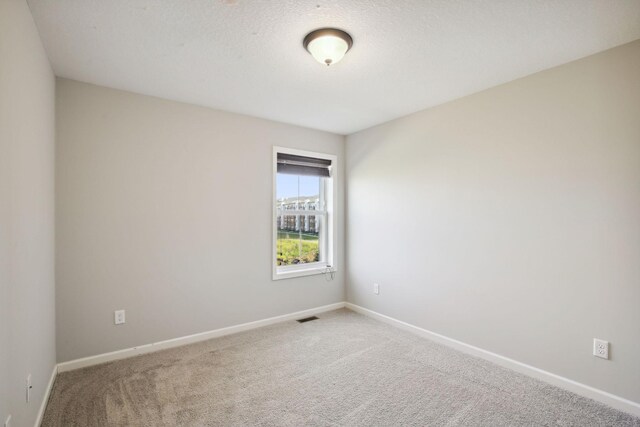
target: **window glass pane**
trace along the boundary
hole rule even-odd
[[[279,266],[290,265],[299,263],[300,255],[299,233],[283,229],[282,230],[279,225],[277,236],[277,265]]]
[[[276,196],[279,209],[302,210],[310,210],[321,209],[320,204],[320,195],[321,177],[291,175],[278,173],[276,179]]]
[[[320,191],[320,181],[322,178],[314,176],[299,176],[299,198],[301,209],[307,210],[320,209],[319,205]]]
[[[276,186],[277,209],[279,213],[276,218],[277,224],[277,266],[283,266],[319,262],[321,257],[320,235],[323,216],[305,214],[306,211],[323,209],[320,202],[321,177],[292,175],[286,174],[277,174]],[[281,215],[282,210],[295,210],[300,212],[292,215]]]
[[[313,215],[300,215],[301,219],[300,221],[301,227],[300,235],[301,241],[300,263],[320,262],[320,251],[319,230],[320,222],[316,220],[320,218]]]
[[[287,215],[282,218],[278,215],[277,252],[277,266],[290,265],[311,263],[320,261],[320,244],[319,235],[321,224],[321,216],[307,215]]]
[[[278,173],[276,179],[276,196],[278,205],[277,209],[297,209],[299,178],[297,175],[282,174]]]

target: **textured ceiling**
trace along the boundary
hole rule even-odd
[[[487,0],[483,1],[439,0],[288,0],[28,0],[56,75],[63,77],[154,96],[346,134],[640,38],[640,0]],[[322,26],[334,26],[349,31],[354,39],[354,48],[335,67],[322,67],[300,45],[305,33]]]

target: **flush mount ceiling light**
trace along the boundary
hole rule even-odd
[[[353,39],[349,34],[341,30],[333,28],[322,28],[313,31],[306,35],[303,41],[304,48],[319,62],[328,66],[339,62],[353,45]]]

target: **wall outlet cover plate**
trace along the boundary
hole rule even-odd
[[[116,310],[114,313],[114,323],[117,325],[126,323],[125,322],[125,310]]]
[[[597,357],[605,359],[609,359],[609,343],[606,341],[594,338],[593,351],[593,355]]]

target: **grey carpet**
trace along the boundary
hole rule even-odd
[[[208,341],[60,374],[56,380],[44,418],[44,426],[406,426],[516,425],[640,426],[640,419],[563,390],[456,351],[344,309],[318,315],[320,319],[302,324],[292,321]]]

